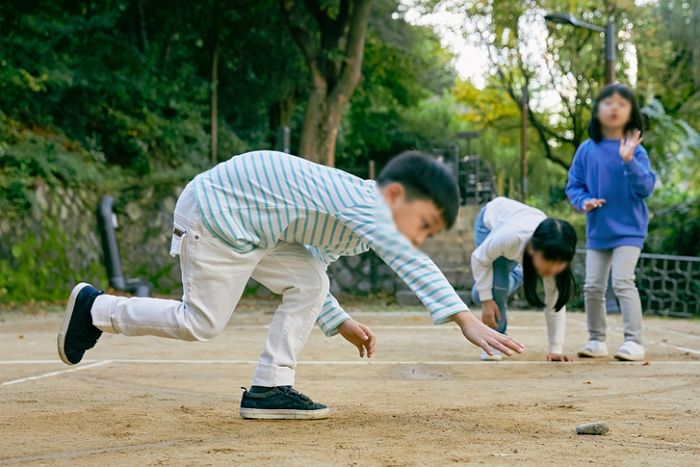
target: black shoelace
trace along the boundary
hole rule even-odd
[[[313,403],[313,402],[309,397],[302,393],[294,389],[294,388],[290,386],[288,387],[282,387],[278,388],[280,389],[289,395],[295,397],[300,400],[307,403]]]

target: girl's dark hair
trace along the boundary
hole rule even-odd
[[[575,283],[570,264],[574,256],[577,242],[577,236],[575,230],[568,222],[558,219],[548,218],[540,223],[533,234],[530,243],[533,250],[541,252],[545,259],[555,261],[563,261],[567,263],[567,267],[555,277],[556,286],[558,291],[558,298],[554,308],[557,312],[571,299],[575,291]],[[526,299],[530,305],[540,307],[546,306],[537,294],[538,275],[527,247],[526,247],[523,256],[523,285]]]
[[[636,98],[632,90],[621,84],[611,84],[604,87],[596,98],[593,104],[591,119],[588,128],[588,134],[591,139],[597,143],[601,142],[604,137],[598,116],[598,108],[601,101],[615,94],[617,94],[630,103],[631,107],[630,118],[624,129],[625,133],[636,130],[643,132],[643,118]]]

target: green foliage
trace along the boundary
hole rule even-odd
[[[96,262],[80,268],[69,253],[70,239],[59,222],[54,219],[44,219],[41,228],[29,235],[25,235],[11,246],[9,258],[0,258],[0,303],[33,300],[53,300],[66,298],[66,283],[73,283],[90,278],[104,278],[103,268]]]
[[[434,147],[444,146],[446,140],[453,134],[450,127],[455,114],[453,107],[445,113],[439,97],[453,85],[456,75],[450,64],[452,57],[441,45],[437,33],[426,27],[412,26],[400,17],[391,19],[399,3],[394,0],[380,0],[375,3],[374,12],[370,20],[363,63],[363,81],[355,92],[345,119],[345,129],[338,143],[338,148],[341,152],[338,158],[339,166],[365,165],[370,157],[381,162],[410,146],[430,150]],[[438,107],[437,112],[442,112],[445,117],[435,121],[423,121],[427,126],[412,125],[412,119],[421,117],[431,105]]]
[[[655,166],[660,170],[660,175],[665,184],[682,187],[689,192],[696,194],[700,193],[700,134],[686,122],[679,118],[675,118],[667,113],[659,100],[651,98],[642,110],[643,114],[648,118],[650,125],[649,131],[645,135],[644,145],[654,157]]]

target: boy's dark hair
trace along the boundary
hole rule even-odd
[[[567,263],[567,267],[554,278],[558,292],[558,298],[554,307],[557,312],[571,299],[575,291],[575,282],[570,263],[573,259],[576,250],[577,236],[575,230],[568,222],[558,219],[548,218],[540,223],[533,234],[530,243],[533,249],[542,253],[545,259],[555,261],[563,261]],[[537,294],[537,286],[538,276],[531,257],[526,246],[523,256],[523,285],[526,299],[531,306],[545,307],[545,305]]]
[[[593,105],[591,118],[588,128],[588,134],[591,139],[597,143],[601,142],[604,138],[600,122],[597,116],[598,112],[598,108],[601,101],[615,94],[617,94],[630,103],[631,105],[630,119],[625,126],[624,131],[625,133],[636,130],[643,132],[643,118],[636,98],[632,90],[621,84],[611,84],[604,87],[596,98]]]
[[[443,220],[449,230],[456,220],[459,206],[458,186],[455,177],[448,166],[429,155],[416,151],[404,151],[392,159],[380,173],[376,181],[379,186],[385,186],[391,183],[399,183],[405,188],[408,198],[431,200],[441,212]]]

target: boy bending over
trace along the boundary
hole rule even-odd
[[[491,354],[493,348],[508,355],[523,350],[519,343],[482,324],[469,311],[434,263],[417,248],[426,238],[454,224],[458,208],[457,184],[445,165],[417,152],[404,152],[389,163],[376,181],[364,180],[347,173],[280,152],[254,151],[234,157],[195,177],[180,195],[174,213],[174,224],[170,255],[179,255],[184,293],[181,301],[151,298],[126,298],[106,294],[84,282],[75,287],[70,296],[63,324],[58,336],[58,352],[64,363],[76,365],[104,332],[134,336],[149,335],[192,341],[206,341],[223,332],[250,277],[284,297],[274,314],[250,389],[243,394],[240,411],[243,418],[325,418],[329,409],[293,389],[297,357],[316,322],[328,337],[338,333],[370,357],[375,350],[375,339],[369,328],[353,320],[330,293],[326,266],[343,255],[357,255],[372,248],[421,299],[436,324],[454,321],[468,340]]]

